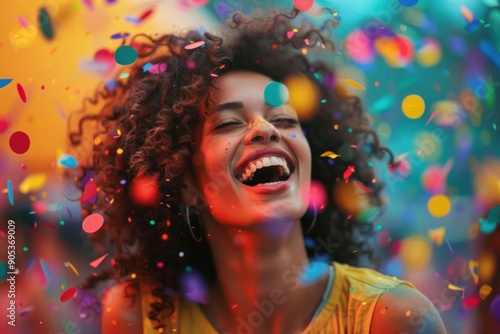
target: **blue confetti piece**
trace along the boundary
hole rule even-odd
[[[479,47],[482,52],[498,67],[500,67],[500,53],[493,44],[492,44],[486,39],[481,39],[479,43]]]
[[[263,95],[264,93],[264,99],[268,105],[275,107],[279,107],[288,101],[289,97],[289,93],[287,87],[281,82],[274,81],[267,84],[264,88]]]
[[[7,182],[8,195],[9,203],[13,206],[14,206],[14,202],[13,191],[12,181],[9,179]]]
[[[44,260],[40,258],[39,261],[42,268],[46,277],[49,281],[51,280],[51,276],[47,266]]]
[[[144,65],[143,68],[143,72],[145,72],[149,70],[152,66],[152,64],[150,63],[148,63]]]
[[[127,33],[118,33],[111,35],[110,38],[113,39],[123,39],[129,36],[131,34]]]
[[[69,169],[76,168],[78,165],[77,159],[70,155],[64,154],[59,159],[59,164],[66,168],[71,168]]]
[[[110,90],[112,90],[116,89],[117,85],[117,80],[108,80],[105,84],[106,88]]]
[[[6,86],[11,82],[12,82],[13,79],[0,79],[0,88],[2,88]]]
[[[127,21],[135,24],[139,24],[141,22],[140,19],[141,18],[134,17],[127,15],[125,17],[126,22]]]

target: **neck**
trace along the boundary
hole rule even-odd
[[[208,304],[201,308],[207,317],[218,330],[228,330],[228,332],[247,332],[251,329],[264,333],[291,333],[303,330],[311,320],[325,290],[328,278],[328,271],[324,272],[314,283],[304,284],[300,278],[300,274],[309,265],[299,221],[274,226],[264,225],[248,227],[236,227],[222,226],[205,217],[203,220],[213,257],[218,279],[216,284],[210,288]]]

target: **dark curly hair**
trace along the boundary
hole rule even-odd
[[[132,66],[124,68],[113,80],[102,84],[91,97],[85,100],[82,110],[73,113],[69,123],[70,146],[79,154],[79,167],[71,171],[72,180],[81,191],[92,178],[98,191],[95,201],[82,203],[82,217],[101,212],[106,221],[102,229],[91,236],[95,244],[112,246],[115,252],[113,267],[87,279],[82,288],[91,288],[110,278],[128,280],[133,272],[137,278],[154,282],[153,293],[157,301],[151,304],[149,318],[162,326],[159,314],[166,309],[173,313],[174,305],[165,292],[166,288],[180,291],[179,277],[188,265],[201,271],[207,282],[215,281],[216,276],[208,243],[194,241],[180,214],[182,175],[192,162],[194,129],[216,106],[217,101],[210,93],[213,79],[230,71],[243,70],[258,72],[278,82],[291,74],[300,74],[310,79],[320,92],[321,103],[313,117],[300,122],[312,152],[312,179],[318,180],[328,189],[326,205],[318,212],[314,226],[310,229],[313,212],[308,211],[301,220],[306,237],[314,242],[322,237],[339,246],[332,252],[322,248],[323,255],[337,262],[358,265],[361,255],[373,256],[365,240],[373,231],[372,217],[365,218],[342,209],[331,190],[338,184],[355,184],[362,189],[372,208],[380,209],[383,203],[380,193],[383,185],[375,179],[371,158],[382,159],[387,154],[392,165],[392,153],[379,145],[378,137],[363,114],[360,98],[346,94],[335,82],[335,71],[327,62],[318,60],[322,54],[334,55],[335,47],[329,36],[338,22],[332,10],[322,9],[329,16],[319,29],[299,16],[300,11],[295,8],[288,14],[276,13],[264,18],[249,18],[237,13],[232,16],[227,31],[221,36],[193,31],[155,36],[135,35],[128,44],[138,51],[139,57]],[[136,178],[144,176],[155,178],[160,197],[155,205],[137,205],[130,197],[130,186]],[[325,151],[342,152],[341,157],[335,160],[321,156]],[[317,248],[305,241],[309,258],[317,254]],[[150,65],[167,67],[165,71],[146,71]],[[354,166],[354,172],[348,180],[343,176],[345,171]],[[201,40],[205,44],[196,48],[185,47]],[[138,283],[136,279],[129,282],[131,287]],[[293,36],[286,33],[295,28]]]

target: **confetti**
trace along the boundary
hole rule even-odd
[[[91,178],[85,185],[83,193],[81,199],[81,203],[93,203],[96,201],[97,195],[97,188],[95,182]]]
[[[462,291],[462,298],[463,300],[464,296],[465,289],[454,285],[450,283],[449,282],[448,287],[451,290],[458,291]]]
[[[150,68],[148,68],[148,72],[150,73],[159,74],[165,72],[167,69],[167,65],[166,63],[162,63],[160,64],[152,64]]]
[[[405,97],[402,103],[402,110],[405,116],[411,119],[417,119],[421,117],[424,113],[425,109],[425,104],[424,100],[418,95],[412,94]]]
[[[91,262],[90,261],[90,266],[94,267],[95,268],[99,266],[102,262],[108,255],[108,253],[106,253],[106,254]]]
[[[11,83],[13,79],[0,79],[0,88],[2,88],[6,86]]]
[[[289,93],[287,88],[282,82],[272,81],[265,86],[263,90],[264,98],[267,104],[274,107],[278,107],[284,104],[288,101],[289,97]]]
[[[149,9],[148,9],[143,13],[139,16],[139,22],[142,22],[151,15],[154,11],[154,7]]]
[[[112,39],[124,39],[131,35],[128,33],[116,33],[112,35],[109,37]]]
[[[77,291],[76,288],[72,287],[73,288],[69,288],[62,293],[60,297],[60,301],[62,302],[66,302],[73,298],[76,294]]]
[[[437,110],[433,112],[429,118],[426,124],[426,126],[438,115],[439,111]]]
[[[474,282],[477,286],[478,282],[478,265],[479,265],[478,261],[472,260],[470,260],[469,263],[469,271],[474,280]]]
[[[48,268],[44,260],[40,258],[39,261],[40,264],[44,273],[46,278],[50,281],[51,280],[51,276]]]
[[[123,66],[132,64],[137,60],[138,54],[137,50],[136,50],[131,46],[123,45],[118,48],[115,52],[114,57],[115,61],[120,65],[124,65]]]
[[[399,0],[399,3],[404,6],[409,7],[415,6],[418,2],[418,0]]]
[[[353,181],[354,186],[366,193],[371,193],[371,189],[366,186],[361,182],[356,180]]]
[[[46,174],[42,173],[32,173],[34,174],[29,174],[21,183],[19,186],[19,189],[22,194],[27,194],[30,192],[38,191],[44,187],[47,181],[47,177]]]
[[[103,216],[99,214],[91,214],[85,218],[82,224],[82,229],[87,233],[92,233],[96,232],[103,226],[104,220]]]
[[[12,151],[17,154],[23,154],[28,151],[28,150],[30,146],[30,139],[28,135],[26,133],[21,131],[17,131],[12,134],[9,140],[9,144]]]
[[[435,229],[431,229],[428,231],[428,235],[429,237],[436,245],[441,246],[446,232],[446,228],[444,227],[440,227]]]
[[[26,94],[21,84],[18,83],[17,86],[17,90],[20,97],[23,102],[26,103]]]
[[[428,210],[432,216],[439,218],[446,216],[449,213],[451,209],[451,203],[449,199],[446,195],[433,195],[429,200],[427,205],[428,209]]]
[[[55,37],[52,21],[49,13],[45,7],[41,7],[38,13],[38,22],[43,34],[48,40],[52,40]]]
[[[493,289],[489,284],[484,284],[480,287],[479,294],[480,298],[484,300],[490,294]]]
[[[351,79],[345,79],[345,82],[352,87],[356,88],[357,89],[365,90],[366,88],[362,85],[355,81]]]
[[[184,47],[186,50],[190,50],[203,46],[205,43],[205,41],[199,41],[197,42],[196,42],[189,44]]]
[[[349,178],[355,171],[355,167],[353,166],[348,166],[346,170],[344,171],[343,175],[343,179],[345,180],[349,179]]]
[[[78,163],[75,157],[71,156],[72,155],[63,154],[59,159],[57,163],[63,167],[71,169],[74,168],[78,167]]]
[[[463,6],[461,6],[461,13],[464,18],[469,22],[475,21],[474,20],[474,15],[467,7]]]
[[[293,2],[295,7],[301,11],[307,11],[311,9],[314,3],[314,0],[294,0]]]
[[[14,206],[14,201],[13,190],[12,181],[9,179],[7,182],[7,188],[9,203],[12,205],[10,206]]]
[[[71,262],[67,261],[66,263],[73,272],[78,276],[79,276],[79,274],[77,270],[72,264]]]
[[[321,157],[327,157],[333,159],[338,158],[336,157],[340,157],[341,156],[331,151],[327,151],[322,154],[321,153]]]

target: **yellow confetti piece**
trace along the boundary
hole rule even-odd
[[[79,276],[79,274],[77,270],[71,263],[72,262],[67,261],[66,263],[73,272],[78,276]]]
[[[478,261],[472,260],[470,260],[469,263],[469,270],[474,280],[474,282],[477,286],[478,282],[478,265],[479,265]]]
[[[327,151],[322,154],[321,153],[321,157],[328,157],[332,159],[334,159],[338,157],[339,157],[341,156],[331,151]]]
[[[37,191],[44,187],[46,183],[47,179],[46,175],[42,173],[35,173],[28,175],[24,180],[19,186],[19,189],[22,194],[26,194],[33,191]]]
[[[483,284],[480,289],[479,291],[479,295],[482,300],[486,299],[487,296],[491,293],[492,289],[492,287],[491,286],[487,284]]]
[[[355,81],[351,79],[346,79],[345,82],[349,85],[357,89],[360,89],[365,90],[366,88],[362,85]]]
[[[440,228],[428,230],[428,235],[431,240],[438,246],[441,246],[446,232],[446,228],[444,227],[438,227]]]
[[[450,283],[449,285],[448,283],[448,288],[451,290],[458,291],[462,291],[462,298],[463,300],[464,296],[465,289],[454,285]]]

